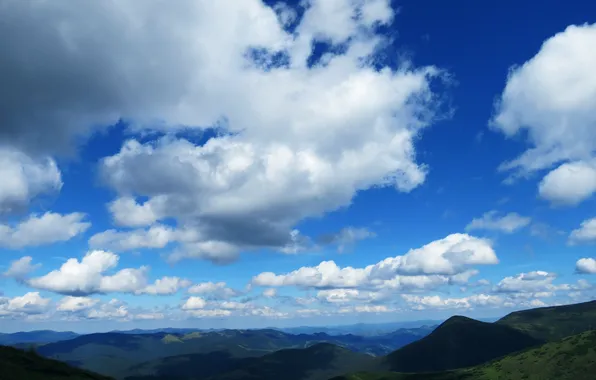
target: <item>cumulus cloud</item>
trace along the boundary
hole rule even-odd
[[[9,269],[2,274],[5,276],[14,278],[18,280],[23,280],[32,272],[42,266],[39,264],[32,264],[32,260],[33,260],[31,256],[26,256],[11,262]]]
[[[596,274],[596,259],[592,258],[581,258],[583,259],[579,259],[576,263],[576,268],[577,272],[587,274]]]
[[[233,313],[229,310],[217,309],[200,309],[198,310],[189,310],[187,311],[187,315],[198,318],[208,318],[227,317],[231,315]]]
[[[523,273],[513,276],[509,276],[504,278],[495,286],[494,290],[499,293],[518,294],[516,295],[522,298],[552,296],[556,291],[561,291],[582,290],[586,288],[586,282],[581,280],[574,284],[555,284],[554,282],[557,278],[557,274],[543,271],[534,271]]]
[[[596,192],[596,159],[589,161],[579,161],[563,164],[550,172],[543,178],[539,185],[539,195],[543,198],[550,201],[556,205],[576,205],[589,198]]]
[[[52,291],[61,294],[79,297],[93,294],[120,293],[163,295],[173,294],[181,288],[190,286],[190,281],[176,277],[165,277],[156,280],[153,284],[149,284],[148,276],[149,268],[145,266],[138,268],[126,268],[113,272],[119,261],[119,256],[111,252],[96,250],[87,253],[80,261],[75,258],[70,258],[58,269],[50,272],[43,276],[24,280],[28,285],[35,288]]]
[[[41,314],[47,311],[49,308],[51,300],[48,298],[44,298],[40,296],[39,292],[29,292],[24,295],[11,298],[0,297],[0,316],[9,316],[30,315]]]
[[[472,265],[487,265],[499,263],[497,257],[489,241],[464,234],[452,234],[443,239],[432,242],[420,248],[411,250],[402,256],[390,257],[375,264],[362,268],[356,268],[350,267],[340,268],[332,261],[325,261],[314,267],[303,267],[290,273],[278,275],[271,272],[264,272],[252,278],[252,284],[260,286],[289,286],[321,288],[351,288],[363,286],[386,286],[392,283],[408,284],[409,280],[414,286],[418,283],[449,283],[450,277],[463,273]]]
[[[375,233],[366,228],[347,227],[342,229],[338,232],[334,234],[324,235],[319,238],[319,241],[324,244],[333,244],[337,245],[338,252],[343,253],[347,247],[348,248],[354,244],[358,241],[367,239],[375,237],[377,235]]]
[[[495,114],[489,126],[511,137],[525,131],[531,148],[517,158],[502,165],[501,170],[514,170],[517,176],[547,168],[562,162],[566,162],[545,177],[538,188],[542,197],[560,203],[577,204],[594,192],[594,176],[592,164],[596,147],[596,116],[593,111],[596,107],[596,80],[591,70],[596,64],[596,53],[584,48],[596,42],[596,24],[570,25],[563,31],[546,40],[537,54],[522,65],[514,68],[510,71],[505,88],[497,104]]]
[[[78,235],[86,231],[92,224],[84,220],[87,216],[82,213],[74,213],[63,215],[57,213],[47,212],[42,215],[32,215],[27,219],[19,223],[15,227],[4,224],[0,224],[0,247],[14,249],[32,246],[36,246],[69,240]]]
[[[362,291],[355,289],[325,289],[327,290],[322,290],[317,293],[316,297],[320,300],[330,303],[339,303],[362,302],[364,301],[367,302],[373,301],[382,298],[378,292],[372,292]]]
[[[168,244],[176,239],[174,230],[168,226],[158,225],[154,225],[147,229],[140,229],[129,231],[119,231],[112,229],[93,235],[89,241],[90,248],[99,249],[104,249],[116,252],[120,252],[146,248],[163,248]]]
[[[186,291],[190,294],[195,294],[204,295],[216,299],[227,299],[239,296],[243,293],[227,286],[226,282],[204,282],[192,286]]]
[[[195,296],[193,296],[188,298],[182,306],[183,311],[184,310],[190,310],[203,309],[207,304],[207,303],[203,298]]]
[[[506,301],[503,297],[495,295],[479,294],[466,297],[456,298],[443,298],[437,295],[427,296],[420,296],[404,294],[402,297],[414,310],[437,309],[470,309],[479,306],[497,307],[508,306]]]
[[[570,234],[568,241],[569,244],[572,245],[583,243],[592,243],[596,242],[596,218],[592,218],[584,221],[581,223],[580,228],[573,230]]]
[[[175,251],[171,259],[198,258],[223,263],[233,261],[241,250],[268,248],[286,252],[295,225],[304,218],[317,216],[350,204],[356,192],[375,186],[389,186],[406,193],[424,183],[428,167],[416,160],[415,144],[420,131],[434,123],[442,94],[433,92],[435,82],[445,76],[434,66],[417,67],[408,62],[399,67],[384,67],[379,52],[387,40],[373,31],[377,25],[391,23],[394,13],[387,0],[340,1],[312,0],[301,18],[287,6],[268,7],[259,0],[179,1],[164,12],[158,1],[70,4],[60,1],[35,3],[9,2],[3,11],[12,22],[4,25],[3,35],[22,44],[0,43],[6,63],[0,79],[11,89],[0,93],[0,139],[36,157],[66,152],[94,130],[125,119],[133,130],[174,131],[215,127],[220,130],[202,145],[169,135],[161,139],[140,142],[134,138],[124,143],[120,152],[100,162],[102,179],[119,194],[108,206],[117,224],[123,227],[146,227],[166,218],[197,232],[196,239]],[[96,248],[118,250],[121,231],[111,231],[95,237]],[[346,49],[329,51],[312,66],[312,42],[323,40]],[[97,24],[109,32],[94,34]]]
[[[25,209],[32,199],[44,194],[50,194],[60,191],[62,185],[61,174],[54,160],[48,157],[37,158],[33,158],[19,151],[0,146],[0,177],[2,180],[0,183],[0,214],[7,213],[18,212]],[[0,78],[6,73],[2,72]],[[4,124],[0,121],[0,125]]]
[[[142,289],[136,292],[139,294],[162,295],[169,295],[177,293],[180,289],[185,288],[191,285],[190,281],[186,279],[182,279],[178,277],[169,277],[167,276],[156,280],[153,284],[149,285]]]
[[[514,212],[502,216],[501,217],[497,211],[493,210],[486,213],[480,218],[475,218],[465,227],[466,231],[479,230],[491,230],[500,231],[506,233],[513,233],[529,225],[531,221],[531,218],[522,216]]]
[[[86,314],[86,318],[91,319],[116,320],[126,320],[131,317],[127,305],[123,302],[119,300],[115,299],[111,299],[108,303],[101,303],[98,307],[90,309]]]
[[[116,267],[119,260],[118,256],[110,252],[96,250],[88,253],[79,261],[75,258],[68,259],[60,268],[40,277],[28,279],[27,283],[34,288],[49,290],[57,293],[76,296],[98,293],[121,292],[133,292],[145,287],[147,280],[146,276],[148,268],[144,267],[136,269],[129,268],[120,270],[112,275],[106,275],[105,272]]]
[[[58,302],[56,310],[60,311],[73,312],[77,312],[89,309],[97,304],[99,300],[86,297],[81,297],[65,296]]]

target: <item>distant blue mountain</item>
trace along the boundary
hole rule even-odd
[[[0,345],[16,345],[30,343],[50,343],[72,339],[79,336],[79,334],[70,331],[60,332],[49,330],[37,330],[39,331],[20,332],[4,334],[0,332]]]
[[[362,336],[380,336],[395,332],[402,329],[406,330],[415,329],[421,329],[428,332],[429,328],[439,325],[443,321],[439,320],[420,320],[416,321],[411,321],[371,324],[361,323],[349,325],[329,326],[302,326],[276,329],[291,334],[304,334],[325,333],[329,335],[341,335],[350,334]]]

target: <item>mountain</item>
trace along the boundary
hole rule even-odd
[[[121,377],[131,367],[146,362],[172,356],[195,354],[205,354],[213,352],[227,352],[234,358],[262,356],[281,349],[294,348],[306,348],[317,343],[332,343],[352,351],[381,356],[420,338],[422,332],[397,334],[377,337],[363,337],[349,334],[333,336],[323,333],[294,335],[275,330],[224,330],[220,331],[194,332],[184,334],[169,334],[164,332],[151,334],[105,333],[83,335],[70,340],[52,343],[42,346],[37,349],[40,354],[47,357],[64,361],[73,365],[110,376]]]
[[[511,327],[523,332],[536,338],[549,341],[555,341],[561,338],[593,329],[596,329],[596,301],[560,306],[538,308],[520,311],[511,313],[496,322],[498,324]]]
[[[429,372],[460,368],[476,365],[526,348],[542,344],[543,341],[529,336],[508,326],[484,322],[461,316],[455,316],[448,319],[427,336],[389,354],[383,359],[384,365],[388,370],[399,372]]]
[[[435,373],[411,374],[387,373],[357,373],[353,375],[339,376],[329,380],[491,380],[496,379],[519,380],[547,380],[551,379],[564,380],[593,380],[596,373],[596,331],[592,330],[568,337],[556,342],[550,342],[535,348],[509,355],[491,362],[471,368]]]
[[[0,345],[12,345],[30,343],[48,343],[71,339],[72,339],[80,335],[70,331],[60,332],[49,330],[37,330],[39,331],[20,332],[4,334],[0,332]]]
[[[0,379],[3,380],[109,380],[109,378],[96,374],[72,367],[59,361],[47,359],[40,356],[33,352],[28,352],[11,347],[0,346]]]
[[[246,358],[234,358],[223,352],[187,355],[167,358],[147,363],[131,368],[129,374],[136,374],[125,378],[127,380],[276,380],[280,379],[293,380],[326,380],[330,377],[351,371],[374,368],[375,358],[369,355],[358,353],[327,343],[319,343],[304,349],[284,349],[260,357]]]
[[[432,320],[422,320],[418,321],[414,321],[385,323],[371,324],[361,323],[349,325],[331,326],[304,326],[284,328],[277,330],[292,334],[304,334],[325,333],[329,335],[341,335],[350,334],[362,336],[378,336],[396,332],[409,330],[410,332],[419,331],[423,336],[429,333],[442,321]]]

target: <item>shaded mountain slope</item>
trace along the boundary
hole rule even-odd
[[[594,380],[596,372],[596,331],[588,331],[583,333],[568,337],[560,341],[547,343],[541,346],[506,356],[500,359],[485,364],[470,368],[436,373],[409,374],[389,373],[359,373],[337,377],[330,380],[493,380],[497,379],[518,380]]]
[[[551,341],[555,341],[574,334],[578,334],[585,331],[596,329],[596,301],[560,306],[530,309],[511,313],[496,322],[496,324],[504,325],[514,328],[538,339]]]
[[[196,331],[185,334],[168,334],[163,332],[154,334],[135,334],[105,333],[80,336],[74,339],[48,344],[38,348],[38,352],[44,356],[64,361],[76,366],[115,377],[121,377],[129,368],[142,363],[173,356],[195,354],[206,354],[212,352],[226,352],[236,358],[261,356],[281,349],[294,348],[305,348],[315,344],[325,342],[334,344],[356,352],[368,353],[377,356],[383,355],[420,338],[420,331],[390,334],[385,336],[363,337],[349,334],[333,336],[323,333],[294,335],[271,329],[261,330],[229,330],[200,332]]]
[[[366,354],[356,353],[329,343],[319,343],[304,349],[284,349],[260,357],[246,358],[235,358],[224,352],[217,352],[206,354],[198,354],[170,357],[141,364],[130,369],[125,380],[197,380],[201,379],[218,380],[258,380],[280,379],[295,380],[324,380],[336,375],[357,370],[373,369],[375,365],[375,358]]]
[[[360,369],[373,368],[375,359],[369,355],[357,353],[328,343],[322,343],[303,349],[290,349],[282,350],[257,358],[244,359],[238,369],[213,377],[208,380],[276,380],[280,379],[291,380],[325,380],[336,375]]]
[[[109,378],[96,374],[72,367],[64,363],[54,360],[47,359],[40,356],[33,352],[28,352],[11,347],[0,346],[0,379],[3,380],[109,380]]]
[[[460,316],[455,316],[448,319],[429,335],[389,354],[382,360],[384,365],[388,370],[400,372],[431,372],[473,366],[511,353],[544,343],[543,342],[507,326],[483,322]]]
[[[49,330],[39,330],[37,331],[6,333],[0,334],[0,345],[11,345],[33,343],[39,344],[48,343],[72,339],[80,335],[70,331],[64,332],[60,332]]]

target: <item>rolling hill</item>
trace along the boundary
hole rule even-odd
[[[535,348],[509,355],[485,364],[470,368],[436,373],[411,374],[382,372],[374,373],[360,373],[335,377],[331,380],[450,380],[493,380],[497,379],[518,380],[593,380],[596,373],[596,331],[592,330],[568,337],[556,342],[550,342]]]
[[[496,322],[497,324],[511,327],[523,332],[536,338],[549,341],[555,341],[574,334],[578,334],[585,331],[596,329],[596,301],[582,303],[569,305],[539,308],[514,312],[509,314]]]
[[[145,362],[172,356],[195,354],[205,354],[219,351],[228,353],[234,358],[239,358],[261,356],[281,349],[292,348],[306,348],[315,344],[325,342],[332,343],[352,351],[380,356],[421,338],[420,331],[390,334],[376,337],[364,337],[353,335],[343,335],[331,336],[324,333],[292,335],[275,330],[223,330],[221,331],[194,332],[183,334],[169,334],[164,332],[153,334],[137,334],[105,333],[84,335],[70,340],[47,344],[38,348],[38,352],[44,356],[64,361],[73,365],[110,376],[119,377],[129,368]]]
[[[388,370],[399,372],[431,372],[472,366],[524,349],[542,344],[544,342],[507,326],[492,323],[482,322],[462,316],[455,316],[450,318],[442,324],[429,335],[389,354],[383,360],[384,364]]]
[[[47,359],[40,356],[33,352],[28,352],[11,347],[0,346],[0,379],[3,380],[110,380],[107,377],[72,367],[59,361]]]
[[[71,331],[61,332],[49,330],[39,330],[37,331],[9,333],[0,333],[0,345],[11,345],[32,343],[39,344],[55,342],[72,339],[80,335]]]
[[[202,355],[189,355],[173,357],[146,363],[131,369],[131,373],[138,373],[125,379],[127,380],[243,380],[276,380],[280,379],[293,380],[325,380],[333,376],[356,370],[373,369],[375,365],[375,358],[369,355],[358,353],[327,343],[319,343],[304,349],[284,349],[260,357],[246,358],[234,358],[221,352]]]

